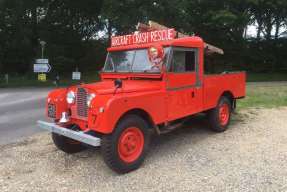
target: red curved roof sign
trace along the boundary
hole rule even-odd
[[[176,35],[176,31],[172,28],[173,29],[155,30],[156,31],[141,32],[137,32],[133,34],[121,36],[116,36],[112,37],[111,42],[111,47],[124,46],[136,44],[140,44],[151,43],[162,41],[165,41],[175,39]]]

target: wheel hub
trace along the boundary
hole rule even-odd
[[[120,158],[125,162],[130,163],[136,160],[141,155],[144,145],[144,137],[142,132],[139,128],[135,127],[131,127],[124,130],[124,131],[121,135],[118,142],[118,153]]]
[[[219,120],[221,125],[224,126],[228,123],[230,115],[229,108],[228,104],[224,103],[224,105],[223,103],[219,109]]]

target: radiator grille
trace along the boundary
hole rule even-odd
[[[87,117],[88,115],[87,97],[87,93],[85,89],[83,88],[78,88],[77,92],[77,96],[76,100],[77,104],[77,115],[83,117]]]
[[[52,118],[56,118],[56,106],[53,104],[48,104],[48,117]]]

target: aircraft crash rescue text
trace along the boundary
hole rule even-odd
[[[175,38],[176,33],[174,29],[168,29],[164,30],[160,30],[148,32],[144,32],[140,33],[138,32],[131,35],[117,36],[112,37],[111,41],[111,45],[112,47],[119,46],[125,46],[135,44],[140,44],[151,43],[155,42],[171,40]]]

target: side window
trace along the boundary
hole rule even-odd
[[[196,52],[193,50],[174,50],[170,68],[169,72],[190,72],[195,71],[196,57]]]

